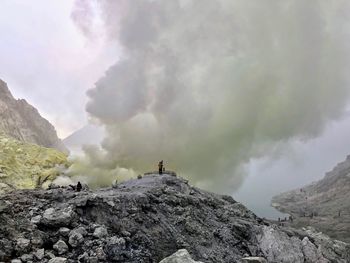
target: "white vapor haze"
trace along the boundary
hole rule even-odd
[[[88,93],[90,99],[87,108],[88,113],[105,126],[108,134],[102,145],[104,153],[93,161],[94,175],[99,173],[95,170],[116,171],[123,169],[131,169],[137,173],[149,170],[154,170],[158,161],[164,159],[168,167],[191,179],[194,184],[216,191],[230,192],[241,184],[244,174],[243,165],[253,158],[271,154],[278,146],[294,139],[309,139],[320,135],[328,122],[341,116],[348,102],[349,40],[349,15],[350,7],[347,1],[249,0],[135,0],[129,1],[79,0],[79,10],[84,10],[83,5],[94,5],[100,8],[98,13],[110,40],[122,47],[122,55]],[[79,15],[74,18],[79,26],[84,25],[84,31],[90,32],[86,27],[93,18],[89,15]],[[95,154],[90,150],[90,158]]]

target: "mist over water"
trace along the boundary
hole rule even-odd
[[[246,175],[245,164],[250,160],[279,154],[279,148],[293,140],[307,140],[319,136],[329,122],[342,116],[348,102],[349,40],[349,26],[348,15],[350,7],[347,1],[205,0],[162,1],[158,0],[108,1],[78,0],[76,6],[74,20],[88,38],[95,37],[93,24],[96,19],[104,25],[105,36],[117,46],[122,48],[122,54],[89,91],[89,102],[86,108],[91,117],[106,127],[107,135],[100,149],[90,147],[84,159],[72,168],[76,172],[91,175],[90,180],[97,184],[105,184],[120,176],[124,177],[155,169],[159,160],[165,160],[166,167],[190,179],[193,184],[216,192],[231,193],[240,187]],[[100,12],[89,12],[97,6]]]

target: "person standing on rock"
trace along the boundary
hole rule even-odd
[[[80,180],[77,184],[76,189],[77,192],[80,192],[82,189],[82,183],[81,185]]]
[[[161,160],[158,165],[159,171],[160,176],[162,173],[163,175],[163,160]]]

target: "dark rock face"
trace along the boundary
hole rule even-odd
[[[346,160],[340,163],[321,180],[304,187],[284,193],[274,197],[271,205],[280,211],[293,215],[294,221],[287,224],[296,227],[312,226],[321,231],[332,237],[346,242],[350,242],[350,155]]]
[[[8,88],[6,83],[0,80],[0,130],[4,131],[8,135],[18,140],[26,142],[38,144],[38,145],[50,148],[55,148],[64,152],[68,152],[62,141],[58,137],[55,129],[46,119],[42,118],[37,110],[23,99],[15,100]]]
[[[158,262],[181,249],[186,249],[194,261],[209,262],[238,262],[245,257],[261,257],[271,262],[350,262],[349,244],[332,240],[324,235],[316,233],[311,229],[298,230],[282,228],[265,222],[230,197],[213,194],[190,186],[186,180],[169,175],[150,174],[141,178],[122,183],[113,188],[108,188],[95,191],[83,191],[78,193],[65,188],[46,190],[26,190],[9,193],[0,197],[6,204],[0,213],[0,261],[8,262],[12,259],[29,259],[34,262]]]

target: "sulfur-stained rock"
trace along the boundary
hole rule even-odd
[[[0,128],[0,193],[10,191],[16,189],[27,189],[40,188],[46,185],[53,180],[60,174],[64,167],[69,167],[69,163],[65,154],[53,149],[45,148],[38,145],[26,143],[26,142],[19,141],[6,135]]]

